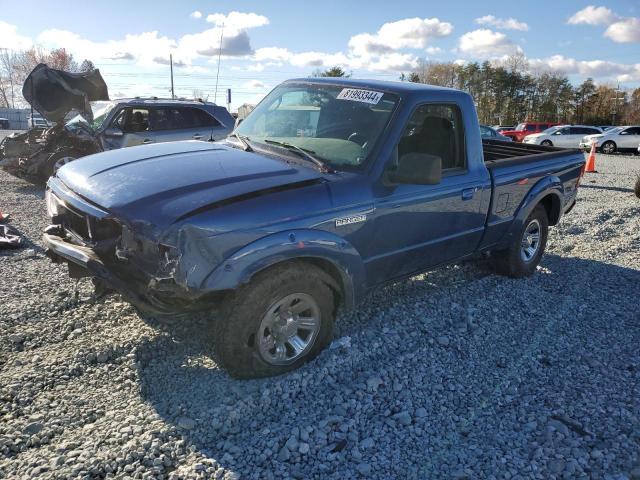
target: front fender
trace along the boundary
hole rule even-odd
[[[555,176],[548,176],[543,178],[536,183],[525,197],[518,208],[511,226],[508,232],[501,243],[502,246],[507,247],[512,243],[514,236],[520,232],[524,223],[531,213],[544,197],[551,194],[557,197],[559,208],[559,215],[562,215],[563,198],[563,184],[559,177]]]
[[[281,232],[264,237],[238,250],[219,265],[205,279],[202,286],[204,291],[212,291],[233,290],[246,283],[258,272],[283,261],[303,258],[318,259],[330,262],[340,274],[345,305],[350,308],[364,295],[366,282],[364,263],[360,255],[354,247],[343,238],[324,231],[304,229]]]

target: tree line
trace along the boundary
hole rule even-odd
[[[640,124],[640,88],[630,91],[619,90],[612,85],[597,84],[590,77],[577,86],[572,85],[567,76],[553,72],[531,72],[524,56],[515,55],[497,63],[469,63],[461,65],[451,62],[421,62],[416,70],[408,74],[402,74],[399,80],[442,86],[466,91],[474,98],[480,122],[486,124],[514,125],[523,121],[540,121],[591,125]],[[319,77],[343,77],[351,75],[337,65],[323,71],[317,70],[311,75]]]
[[[640,124],[640,88],[630,91],[620,90],[612,85],[596,84],[592,78],[588,78],[575,87],[564,74],[546,71],[536,72],[529,69],[526,60],[521,56],[515,56],[498,63],[491,62],[458,64],[451,62],[422,62],[418,69],[406,75],[401,75],[401,80],[435,85],[459,89],[468,92],[474,98],[480,122],[486,124],[512,125],[525,121],[539,121],[593,125]]]

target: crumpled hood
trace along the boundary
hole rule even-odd
[[[52,122],[61,122],[69,111],[75,110],[89,120],[93,120],[90,101],[109,100],[107,87],[98,69],[89,72],[77,73],[71,73],[50,68],[44,64],[39,64],[32,71],[24,82],[22,92],[24,98],[46,119]]]
[[[132,223],[142,222],[155,227],[164,227],[189,216],[235,198],[240,199],[257,192],[320,179],[322,174],[312,169],[295,166],[259,154],[246,152],[221,144],[196,141],[180,141],[133,147],[104,152],[88,156],[64,166],[57,173],[58,178],[75,193],[124,220]]]

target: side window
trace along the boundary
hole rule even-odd
[[[489,128],[485,126],[480,126],[481,136],[485,138],[489,138],[494,136],[494,135],[493,131]]]
[[[211,114],[199,108],[191,108],[195,122],[195,127],[216,127],[221,125],[216,118]]]
[[[146,109],[132,108],[127,110],[124,120],[124,124],[122,129],[124,133],[134,133],[141,132],[149,130],[149,111]]]
[[[568,134],[573,135],[583,135],[585,129],[578,127],[570,127],[569,130]]]
[[[112,121],[111,124],[112,127],[115,127],[124,132],[126,116],[127,112],[128,109],[122,109],[115,117]]]
[[[640,127],[633,127],[625,130],[626,134],[629,135],[640,135]]]
[[[418,107],[406,125],[405,130],[397,148],[399,158],[408,154],[423,154],[441,157],[443,170],[460,169],[466,168],[466,158],[464,144],[464,130],[461,112],[458,106],[446,104],[429,104]]]
[[[536,125],[531,124],[527,124],[526,127],[525,131],[536,131]]]
[[[601,132],[600,130],[593,128],[582,128],[583,132],[583,134],[587,135],[596,134],[600,134]]]
[[[153,131],[168,130],[172,128],[172,120],[171,109],[165,108],[153,108],[150,112],[150,129]]]

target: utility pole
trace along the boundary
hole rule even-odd
[[[612,115],[612,125],[615,126],[616,124],[616,118],[618,105],[618,101],[621,100],[621,103],[623,106],[625,97],[625,93],[620,91],[620,87],[618,82],[618,85],[614,92],[614,96],[613,101],[614,103]],[[619,93],[622,93],[622,97],[619,97]]]
[[[170,52],[170,66],[171,86],[171,98],[175,100],[174,87],[173,68],[172,55]]]
[[[222,24],[220,42],[219,47],[218,62],[216,80],[215,90],[214,97],[214,104],[217,104],[217,95],[218,85],[220,66],[221,54],[223,37],[224,29],[224,23]]]

